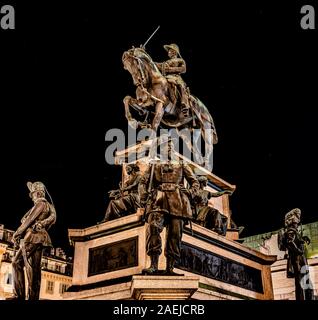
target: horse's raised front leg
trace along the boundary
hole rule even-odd
[[[155,111],[155,115],[153,119],[151,129],[152,127],[153,133],[155,136],[157,131],[157,130],[162,119],[164,112],[163,103],[161,102],[157,102],[156,104]]]
[[[125,108],[125,116],[127,120],[129,125],[134,129],[137,129],[138,125],[138,123],[132,116],[130,112],[129,108],[131,104],[135,99],[130,96],[126,96],[123,100],[123,101]]]

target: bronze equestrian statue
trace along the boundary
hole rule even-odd
[[[143,47],[139,48],[133,48],[123,53],[122,59],[125,69],[129,71],[132,76],[134,85],[136,86],[136,98],[129,96],[124,97],[125,113],[126,117],[130,126],[134,128],[139,128],[150,127],[152,131],[150,139],[155,139],[158,128],[166,128],[170,129],[175,128],[188,147],[192,152],[194,156],[194,161],[212,171],[212,162],[213,144],[217,143],[218,139],[213,119],[207,108],[197,97],[186,92],[185,87],[179,75],[170,76],[161,72],[179,74],[185,71],[181,58],[177,58],[174,51],[179,52],[179,48],[175,47],[171,54],[171,59],[164,63],[155,63]],[[198,140],[202,136],[205,142],[205,153],[204,158],[198,147]],[[138,112],[140,116],[145,116],[144,121],[138,121],[131,116],[130,107],[134,110]],[[177,99],[171,92],[176,92],[175,87],[181,88],[181,98]],[[183,129],[189,129],[193,134],[193,144]],[[185,112],[188,104],[189,112]],[[169,49],[171,52],[171,44]]]

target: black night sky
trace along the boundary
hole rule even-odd
[[[121,172],[120,168],[105,164],[104,154],[108,144],[103,139],[108,128],[127,128],[122,100],[126,94],[135,94],[131,76],[122,66],[121,57],[123,52],[131,47],[141,45],[159,24],[160,30],[146,47],[156,62],[167,58],[162,45],[177,42],[187,63],[187,72],[184,77],[192,92],[204,102],[212,113],[220,139],[214,150],[214,173],[238,187],[231,200],[234,222],[245,227],[243,236],[274,230],[282,226],[284,214],[295,206],[303,210],[303,223],[316,222],[318,209],[317,196],[318,191],[317,122],[317,30],[302,30],[299,23],[301,3],[288,1],[288,5],[249,3],[223,1],[218,4],[197,1],[191,5],[182,1],[159,6],[133,1],[128,6],[121,2],[116,9],[110,5],[101,5],[102,1],[69,4],[44,1],[35,4],[16,4],[16,30],[1,31],[1,76],[3,83],[1,87],[1,204],[0,223],[11,229],[16,229],[22,216],[32,205],[26,185],[26,181],[44,181],[57,207],[58,221],[51,231],[54,246],[67,246],[67,229],[91,226],[103,218],[107,203],[107,191],[117,186]]]

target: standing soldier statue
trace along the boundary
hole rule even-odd
[[[292,210],[285,215],[285,228],[280,231],[278,235],[278,244],[280,251],[288,251],[287,270],[287,278],[295,278],[295,294],[296,300],[313,300],[313,295],[312,284],[310,280],[308,263],[305,254],[305,244],[310,242],[309,238],[302,235],[302,230],[299,231],[301,213],[300,209],[297,208]]]
[[[13,290],[14,296],[9,299],[25,300],[25,279],[24,266],[25,268],[28,284],[28,300],[39,300],[40,287],[41,283],[41,264],[42,252],[44,248],[52,246],[50,237],[47,231],[56,221],[56,212],[54,206],[45,199],[45,195],[47,191],[45,185],[41,182],[28,182],[27,186],[30,192],[29,195],[34,203],[34,205],[22,218],[20,226],[13,235],[13,243],[18,250],[12,262],[13,272]]]
[[[151,258],[151,266],[143,271],[143,273],[150,274],[156,274],[158,271],[158,262],[162,249],[161,233],[165,226],[167,231],[166,238],[165,255],[167,259],[166,274],[171,275],[175,274],[173,271],[175,263],[180,260],[181,241],[184,225],[188,220],[192,219],[192,212],[189,199],[194,196],[199,188],[199,183],[190,167],[185,163],[178,160],[174,155],[173,145],[171,140],[166,138],[161,144],[162,148],[162,155],[167,161],[161,160],[157,163],[152,163],[141,180],[139,188],[141,201],[145,206],[145,213],[148,224],[146,238],[146,247],[147,253]],[[184,177],[190,185],[190,189],[184,188]]]

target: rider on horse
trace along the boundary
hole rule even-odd
[[[181,58],[179,47],[175,44],[168,45],[164,45],[164,49],[168,52],[169,60],[161,63],[155,63],[164,77],[165,76],[171,86],[170,87],[170,96],[172,100],[173,104],[176,104],[178,97],[178,93],[180,96],[180,100],[182,108],[182,111],[186,117],[188,115],[190,106],[189,101],[189,90],[187,87],[180,74],[185,73],[186,71],[186,65],[185,60]]]
[[[124,68],[132,74],[133,81],[136,86],[136,98],[129,96],[124,97],[125,114],[130,126],[134,128],[149,126],[152,130],[152,139],[156,136],[157,130],[161,124],[166,128],[173,128],[177,129],[178,133],[193,154],[195,162],[212,172],[212,165],[213,145],[218,141],[213,119],[209,111],[200,99],[191,94],[187,88],[180,75],[185,72],[186,68],[184,60],[180,57],[179,48],[175,45],[164,46],[168,52],[170,59],[162,63],[155,63],[143,47],[130,49],[123,54],[123,59]],[[141,115],[146,112],[146,118],[142,123],[133,118],[130,112],[130,106],[134,109]],[[199,148],[198,140],[200,136],[204,139],[205,143],[204,153]],[[189,128],[193,135],[193,142],[183,129]],[[172,90],[175,95],[170,94]],[[153,145],[151,151],[155,150]],[[151,106],[154,110],[150,111]],[[151,118],[148,117],[150,112]]]

